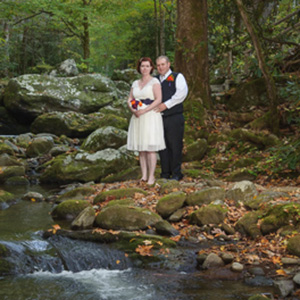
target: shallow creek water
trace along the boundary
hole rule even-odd
[[[10,259],[15,263],[17,275],[0,277],[0,300],[7,300],[53,300],[136,300],[145,299],[166,300],[170,299],[175,300],[199,299],[204,300],[240,299],[245,300],[255,293],[267,293],[272,292],[272,287],[253,287],[240,282],[222,281],[216,280],[212,281],[204,280],[201,276],[201,271],[185,272],[181,270],[147,270],[134,267],[133,263],[121,252],[108,245],[72,240],[67,238],[55,236],[46,240],[42,238],[42,231],[50,228],[54,222],[49,214],[52,208],[51,204],[45,202],[39,203],[23,201],[18,198],[28,191],[36,191],[46,195],[51,193],[51,189],[37,186],[26,188],[11,188],[10,191],[16,195],[17,203],[4,210],[0,211],[0,243],[5,244],[10,251]]]

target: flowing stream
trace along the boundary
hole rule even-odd
[[[116,250],[110,245],[74,240],[59,236],[55,236],[46,240],[42,238],[42,232],[55,224],[50,215],[52,205],[46,202],[36,203],[18,199],[29,190],[39,192],[44,195],[51,194],[51,189],[38,186],[32,186],[28,188],[11,188],[17,199],[15,204],[4,210],[0,211],[0,243],[6,246],[10,252],[8,260],[14,263],[16,275],[0,277],[0,300],[83,300],[142,300],[146,299],[165,300],[187,300],[198,299],[205,300],[240,299],[245,300],[255,293],[272,293],[272,287],[260,286],[256,287],[237,282],[216,280],[212,281],[204,280],[201,276],[201,271],[186,272],[179,270],[144,269],[135,267],[132,261],[125,256],[123,252]]]

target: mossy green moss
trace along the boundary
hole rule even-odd
[[[15,196],[12,194],[6,191],[0,189],[0,203],[2,203],[12,201],[15,199]]]
[[[86,197],[93,195],[95,193],[95,189],[91,187],[79,187],[77,188],[76,188],[63,194],[56,199],[56,202],[61,202],[70,199],[74,199],[72,200],[78,199],[82,200],[83,199]]]
[[[87,201],[83,200],[66,200],[55,207],[51,214],[53,218],[58,219],[72,219],[76,217],[79,213],[87,207],[92,205]]]
[[[186,194],[183,192],[174,192],[170,194],[161,198],[158,202],[156,207],[156,211],[164,218],[166,218],[169,216],[184,205],[186,198]]]
[[[137,188],[127,188],[125,189],[117,189],[103,192],[98,195],[94,198],[94,204],[101,202],[103,202],[107,199],[111,199],[112,200],[126,198],[130,197],[134,197],[135,193],[140,193],[146,195],[148,194],[144,190]]]
[[[0,245],[0,256],[2,257],[6,257],[9,253],[9,251],[5,245],[1,244]]]
[[[117,205],[126,206],[134,206],[135,204],[134,200],[130,199],[120,199],[116,200],[113,200],[109,201],[109,203],[104,207],[109,207]]]
[[[111,174],[101,179],[101,182],[107,183],[123,181],[132,180],[138,179],[141,175],[140,167],[138,166],[134,166],[127,169],[126,170],[113,174]]]
[[[14,150],[12,149],[13,148],[4,143],[0,143],[0,155],[4,153],[11,155],[14,155]]]

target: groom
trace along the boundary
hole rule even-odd
[[[170,68],[170,62],[167,56],[159,56],[156,61],[157,70],[160,75],[156,77],[160,80],[162,88],[162,103],[154,110],[158,112],[162,112],[164,128],[164,136],[166,145],[166,149],[159,152],[162,172],[161,173],[161,178],[180,180],[184,177],[181,171],[182,152],[183,146],[184,123],[183,110],[183,103],[188,93],[188,87],[184,76],[180,73],[173,72]]]

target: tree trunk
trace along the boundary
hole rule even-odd
[[[159,0],[159,4],[160,20],[160,55],[165,55],[165,10],[163,4],[165,0]]]
[[[266,83],[267,94],[270,101],[270,109],[271,115],[270,119],[269,126],[272,132],[279,135],[279,117],[277,109],[278,103],[277,93],[275,83],[267,65],[260,41],[254,27],[249,18],[241,0],[236,0],[237,5],[244,23],[251,38],[255,49],[258,62],[260,70],[261,70]]]
[[[87,73],[89,69],[90,48],[90,44],[89,29],[89,21],[88,17],[85,12],[85,14],[83,18],[83,31],[82,40],[83,54],[83,58],[87,67],[83,71]],[[89,5],[88,4],[86,0],[83,0],[83,5],[85,6]]]
[[[7,78],[9,75],[9,71],[10,53],[9,49],[10,35],[9,24],[6,22],[4,22],[3,30],[4,36],[4,42],[5,40],[4,47],[4,52],[5,50],[4,59],[4,74]]]
[[[209,81],[208,41],[208,14],[207,0],[177,0],[177,30],[176,35],[177,45],[175,53],[175,67],[176,71],[182,72],[186,78],[189,88],[189,102],[192,103],[201,110],[201,107],[210,108],[211,106],[211,99]],[[189,107],[190,110],[194,110],[195,107]]]
[[[157,2],[158,1],[154,0],[154,13],[155,29],[155,47],[156,59],[159,55],[159,37],[158,30],[159,26],[158,25],[158,19],[157,6]]]

